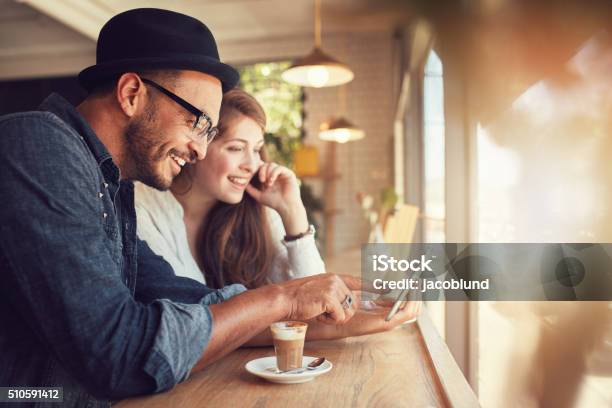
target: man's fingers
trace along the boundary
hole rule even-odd
[[[354,304],[347,308],[346,310],[345,308],[345,318],[343,322],[344,323],[348,322],[355,314],[356,310],[356,305]]]
[[[331,319],[331,318],[328,314],[324,313],[316,317],[316,320],[324,324],[333,325],[338,323]]]
[[[356,300],[357,296],[349,289],[344,285],[343,285],[338,288],[337,295],[341,305],[345,313],[345,318],[342,323],[347,322],[354,315],[355,309],[357,305]]]
[[[340,323],[344,322],[345,318],[345,310],[337,299],[333,298],[327,298],[325,306],[325,314],[328,319],[335,323]]]
[[[362,300],[362,296],[361,294],[362,292],[358,290],[354,290],[356,291],[352,291],[353,303],[353,305],[358,305]]]
[[[346,275],[338,275],[342,280],[347,287],[352,290],[361,290],[362,288],[362,281],[360,278],[352,276]]]
[[[374,282],[373,280],[363,279],[362,278],[361,282],[364,293],[365,292],[380,294],[386,294],[391,293],[391,290],[387,288],[385,289],[379,289],[375,287]]]

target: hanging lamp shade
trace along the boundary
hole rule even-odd
[[[353,72],[344,64],[336,60],[322,51],[320,48],[315,46],[311,53],[297,60],[286,70],[282,74],[282,78],[286,81],[293,84],[305,87],[313,87],[317,88],[341,85],[350,82],[354,77]]]
[[[321,9],[320,0],[314,0],[315,7],[314,48],[309,54],[297,60],[286,70],[282,74],[283,80],[298,86],[319,88],[324,87],[338,86],[349,82],[355,77],[349,67],[323,52],[321,48]]]
[[[335,117],[327,120],[320,125],[320,129],[319,138],[326,141],[332,141],[340,143],[344,143],[361,139],[365,137],[365,132],[343,117]]]

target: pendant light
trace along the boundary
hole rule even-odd
[[[365,132],[352,123],[344,117],[333,117],[322,123],[320,129],[319,138],[326,141],[331,141],[340,143],[344,143],[361,139],[365,137]]]
[[[286,81],[293,84],[305,87],[313,87],[318,88],[335,86],[347,83],[353,79],[354,75],[349,67],[323,52],[321,48],[321,29],[320,0],[315,0],[315,45],[310,54],[293,62],[290,68],[289,68],[282,73],[282,78]]]
[[[326,141],[330,141],[340,143],[345,143],[351,141],[359,140],[365,137],[365,132],[350,121],[344,117],[346,110],[346,90],[345,86],[338,87],[339,114],[328,119],[320,125],[320,129],[319,138]]]

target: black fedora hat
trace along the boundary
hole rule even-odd
[[[220,79],[224,92],[235,87],[239,79],[239,74],[234,68],[220,61],[215,39],[209,29],[197,19],[180,13],[154,8],[141,8],[127,11],[114,16],[102,27],[97,41],[96,64],[85,69],[79,73],[78,78],[81,85],[90,90],[103,81],[126,72],[160,69],[190,70],[203,72]]]

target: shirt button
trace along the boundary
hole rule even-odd
[[[103,193],[99,192],[98,195],[99,198],[101,198],[105,195]]]
[[[107,218],[108,215],[105,211],[103,214],[103,218]]]
[[[108,188],[108,183],[104,182],[104,184],[103,182],[104,188]]]

